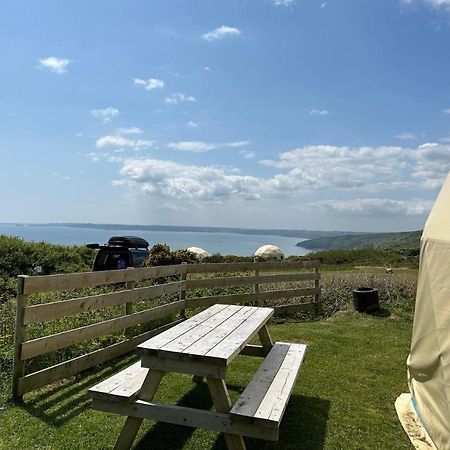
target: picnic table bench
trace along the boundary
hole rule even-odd
[[[306,350],[306,345],[280,342],[273,343],[266,325],[273,313],[273,308],[217,304],[141,344],[136,349],[142,360],[136,363],[89,389],[93,408],[103,411],[121,414],[127,418],[115,445],[115,449],[129,449],[144,418],[175,424],[223,432],[229,449],[245,449],[243,436],[278,441],[279,426],[292,391]],[[151,402],[163,376],[166,372],[190,373],[198,381],[205,376],[215,407],[215,411]],[[239,354],[264,357],[262,364],[236,403],[232,406],[225,381],[229,364]],[[248,344],[257,333],[262,345]]]

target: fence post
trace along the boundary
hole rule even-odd
[[[254,303],[255,306],[260,306],[260,286],[258,280],[253,286],[253,291],[256,295],[256,299]],[[259,269],[256,268],[254,271],[254,276],[255,278],[259,278],[259,273],[260,273]],[[257,257],[255,257],[254,260],[255,263],[259,262]]]
[[[125,303],[125,315],[129,315],[133,314],[133,302],[129,302]],[[135,280],[132,280],[125,283],[126,290],[133,290],[135,287]],[[128,338],[132,337],[133,333],[133,329],[128,327],[125,331],[125,336]]]
[[[180,275],[180,282],[186,281],[187,279],[187,272],[188,266],[187,262],[182,262],[184,269]],[[179,296],[179,300],[182,301],[186,299],[186,286],[185,288],[180,290]],[[182,318],[186,318],[186,310],[184,307],[180,312]]]
[[[23,323],[24,319],[24,313],[28,300],[28,295],[24,294],[25,279],[29,276],[23,275],[19,275],[17,281],[16,315],[15,327],[14,350],[13,370],[12,389],[12,393],[13,401],[18,402],[22,400],[22,396],[18,390],[19,379],[23,377],[25,373],[25,361],[21,359],[21,354],[22,344],[26,338],[26,327]]]
[[[318,279],[317,278],[314,282],[314,288],[319,289],[318,293],[314,295],[314,310],[315,314],[319,314],[321,310],[320,296],[320,265],[318,264],[315,268],[315,273]]]

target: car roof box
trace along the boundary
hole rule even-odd
[[[112,236],[108,241],[108,245],[115,246],[120,246],[130,248],[147,248],[150,244],[144,239],[139,237],[133,236]]]

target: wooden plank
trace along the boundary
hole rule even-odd
[[[274,274],[261,276],[257,277],[257,282],[262,283],[260,284],[267,283],[292,282],[303,281],[316,280],[320,280],[320,273],[309,272],[307,273],[302,273],[280,274]]]
[[[154,298],[164,295],[168,295],[176,293],[185,288],[185,283],[181,282],[170,283],[145,287],[129,290],[125,290],[92,296],[71,299],[63,301],[29,306],[25,309],[24,323],[27,324],[58,319],[67,316],[98,309],[125,304],[136,301]],[[134,283],[132,281],[127,283]]]
[[[184,301],[175,302],[117,318],[63,332],[56,334],[28,341],[22,344],[21,360],[24,360],[62,348],[69,346],[110,333],[118,332],[126,328],[140,324],[184,309]]]
[[[19,385],[20,379],[24,376],[25,370],[25,365],[21,357],[21,352],[22,344],[26,338],[26,327],[24,323],[24,315],[28,299],[28,295],[24,295],[24,287],[27,276],[22,275],[18,277],[17,282],[16,314],[15,328],[14,345],[13,373],[12,386],[12,396],[14,401],[20,400],[22,395],[20,392]]]
[[[153,353],[156,354],[158,349],[182,335],[190,331],[190,330],[209,318],[220,312],[221,310],[229,307],[229,305],[214,305],[214,306],[201,312],[185,321],[169,332],[163,333],[148,341],[143,343],[137,347],[137,353],[142,356]]]
[[[221,272],[242,272],[258,270],[262,271],[269,270],[277,270],[275,269],[283,270],[294,269],[313,268],[321,265],[319,261],[307,260],[309,261],[287,261],[265,262],[232,263],[218,263],[196,264],[188,264],[188,273],[198,273]]]
[[[178,275],[187,271],[186,265],[178,264],[180,265],[147,267],[141,268],[129,268],[125,270],[116,270],[92,272],[40,276],[28,277],[25,284],[24,294],[28,294],[60,290],[68,290],[95,286],[107,284],[121,283],[125,283],[129,281],[136,281]]]
[[[187,283],[187,267],[185,272],[181,274],[180,275],[180,282],[181,282],[183,286],[179,293],[179,300],[181,301],[185,301],[186,297]],[[184,308],[181,312],[181,316],[185,318],[186,318],[186,311]],[[182,265],[187,265],[187,263],[182,261]]]
[[[222,295],[210,296],[202,297],[190,298],[186,300],[186,308],[193,308],[209,306],[217,304],[221,304],[250,303],[257,299],[257,294],[253,293],[249,293],[247,294],[238,294]]]
[[[267,328],[266,323],[258,332],[259,337],[263,348],[266,355],[269,353],[273,346],[273,343],[271,337]]]
[[[181,353],[193,353],[189,350],[198,343],[206,340],[211,346],[213,340],[224,330],[227,335],[230,331],[230,327],[236,326],[242,322],[244,316],[240,314],[244,307],[240,306],[234,306],[232,307],[224,308],[216,314],[192,328],[187,332],[169,342],[163,346],[159,346],[158,356],[164,357],[167,352]]]
[[[247,276],[243,277],[239,276],[237,277],[222,277],[212,278],[196,279],[188,280],[187,289],[206,288],[219,287],[236,286],[251,285],[255,283],[255,277],[251,276]]]
[[[278,440],[278,429],[258,426],[257,424],[249,424],[237,418],[231,417],[230,414],[187,407],[148,402],[138,400],[130,404],[109,402],[102,400],[93,399],[92,404],[92,408],[102,411],[134,417],[151,419],[159,422],[163,422],[186,426],[194,428],[200,428],[207,429],[218,432],[225,432],[242,435],[254,438],[274,441]]]
[[[226,378],[227,372],[227,367],[223,365],[218,365],[221,361],[210,360],[206,363],[202,361],[176,358],[163,358],[152,355],[148,356],[145,355],[141,357],[142,366],[151,369],[172,372],[182,373],[206,377],[222,379]]]
[[[208,358],[220,358],[226,361],[226,365],[237,355],[260,329],[270,318],[273,314],[273,308],[257,308],[255,313],[253,314],[239,326],[235,329],[217,345],[204,355]]]
[[[290,344],[276,342],[272,349],[240,397],[231,410],[231,414],[246,417],[253,418],[261,403],[264,398],[266,393],[278,372],[290,347]]]
[[[276,316],[280,316],[292,313],[300,312],[305,311],[313,311],[315,308],[315,303],[313,302],[309,302],[307,303],[293,304],[289,305],[275,306],[274,309],[275,310],[274,315]]]
[[[119,435],[114,448],[116,450],[126,450],[130,448],[135,438],[143,419],[134,417],[128,417]],[[150,402],[153,398],[160,383],[164,375],[164,372],[154,371],[149,371],[147,374],[142,387],[141,394],[145,400]]]
[[[302,288],[304,289],[299,289],[277,290],[261,292],[260,295],[261,299],[265,301],[278,299],[281,298],[289,298],[309,296],[314,296],[318,292],[317,288]]]
[[[306,345],[300,344],[290,344],[289,349],[277,374],[267,391],[254,416],[256,419],[266,421],[270,424],[279,424],[281,420],[293,389],[298,375],[300,366],[303,360],[306,349]]]
[[[281,343],[277,342],[243,393],[230,412],[232,416],[237,417],[246,418],[253,423],[275,428],[278,428],[294,386],[306,349],[306,345],[300,344]]]
[[[208,385],[215,407],[216,411],[226,413],[230,411],[232,405],[230,397],[224,380],[222,378],[221,380],[208,378],[207,381]],[[228,449],[233,450],[246,450],[246,448],[242,435],[236,434],[224,433],[224,437],[227,444]]]
[[[218,345],[231,333],[237,328],[241,326],[246,320],[250,320],[251,316],[257,312],[257,308],[236,306],[233,305],[232,308],[228,308],[221,319],[220,323],[214,322],[210,320],[204,323],[199,333],[189,336],[189,341],[181,346],[177,341],[178,346],[165,346],[160,350],[172,352],[180,352],[191,356],[199,356],[207,354],[209,351]]]
[[[88,389],[88,392],[92,398],[104,398],[105,400],[118,401],[131,401],[136,399],[149,370],[141,367],[141,362],[139,361]]]
[[[25,376],[19,379],[18,388],[19,396],[25,393],[61,379],[69,377],[82,371],[104,363],[114,358],[133,351],[137,345],[162,332],[182,322],[183,318],[153,330],[148,331],[132,338],[92,352],[70,360]]]
[[[315,287],[318,291],[318,292],[315,296],[314,300],[315,304],[315,312],[316,314],[320,313],[321,306],[320,303],[320,297],[321,293],[319,280],[316,280],[315,283]],[[320,276],[319,269],[320,271],[319,267],[316,267],[315,269],[315,273]]]

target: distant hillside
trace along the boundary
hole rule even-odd
[[[269,235],[289,237],[309,239],[313,239],[321,237],[344,235],[358,235],[359,233],[336,231],[320,231],[310,230],[288,229],[257,229],[243,228],[221,227],[185,226],[155,225],[139,225],[117,224],[76,223],[46,223],[42,224],[26,224],[30,226],[47,226],[82,228],[116,230],[135,230],[136,232],[143,231],[163,231],[186,232],[217,233],[232,233],[252,235]]]
[[[355,235],[343,235],[327,237],[321,237],[300,242],[296,245],[312,250],[341,249],[364,248],[373,248],[404,247],[419,247],[419,244],[422,231],[412,231],[410,232],[378,233],[370,233]]]

